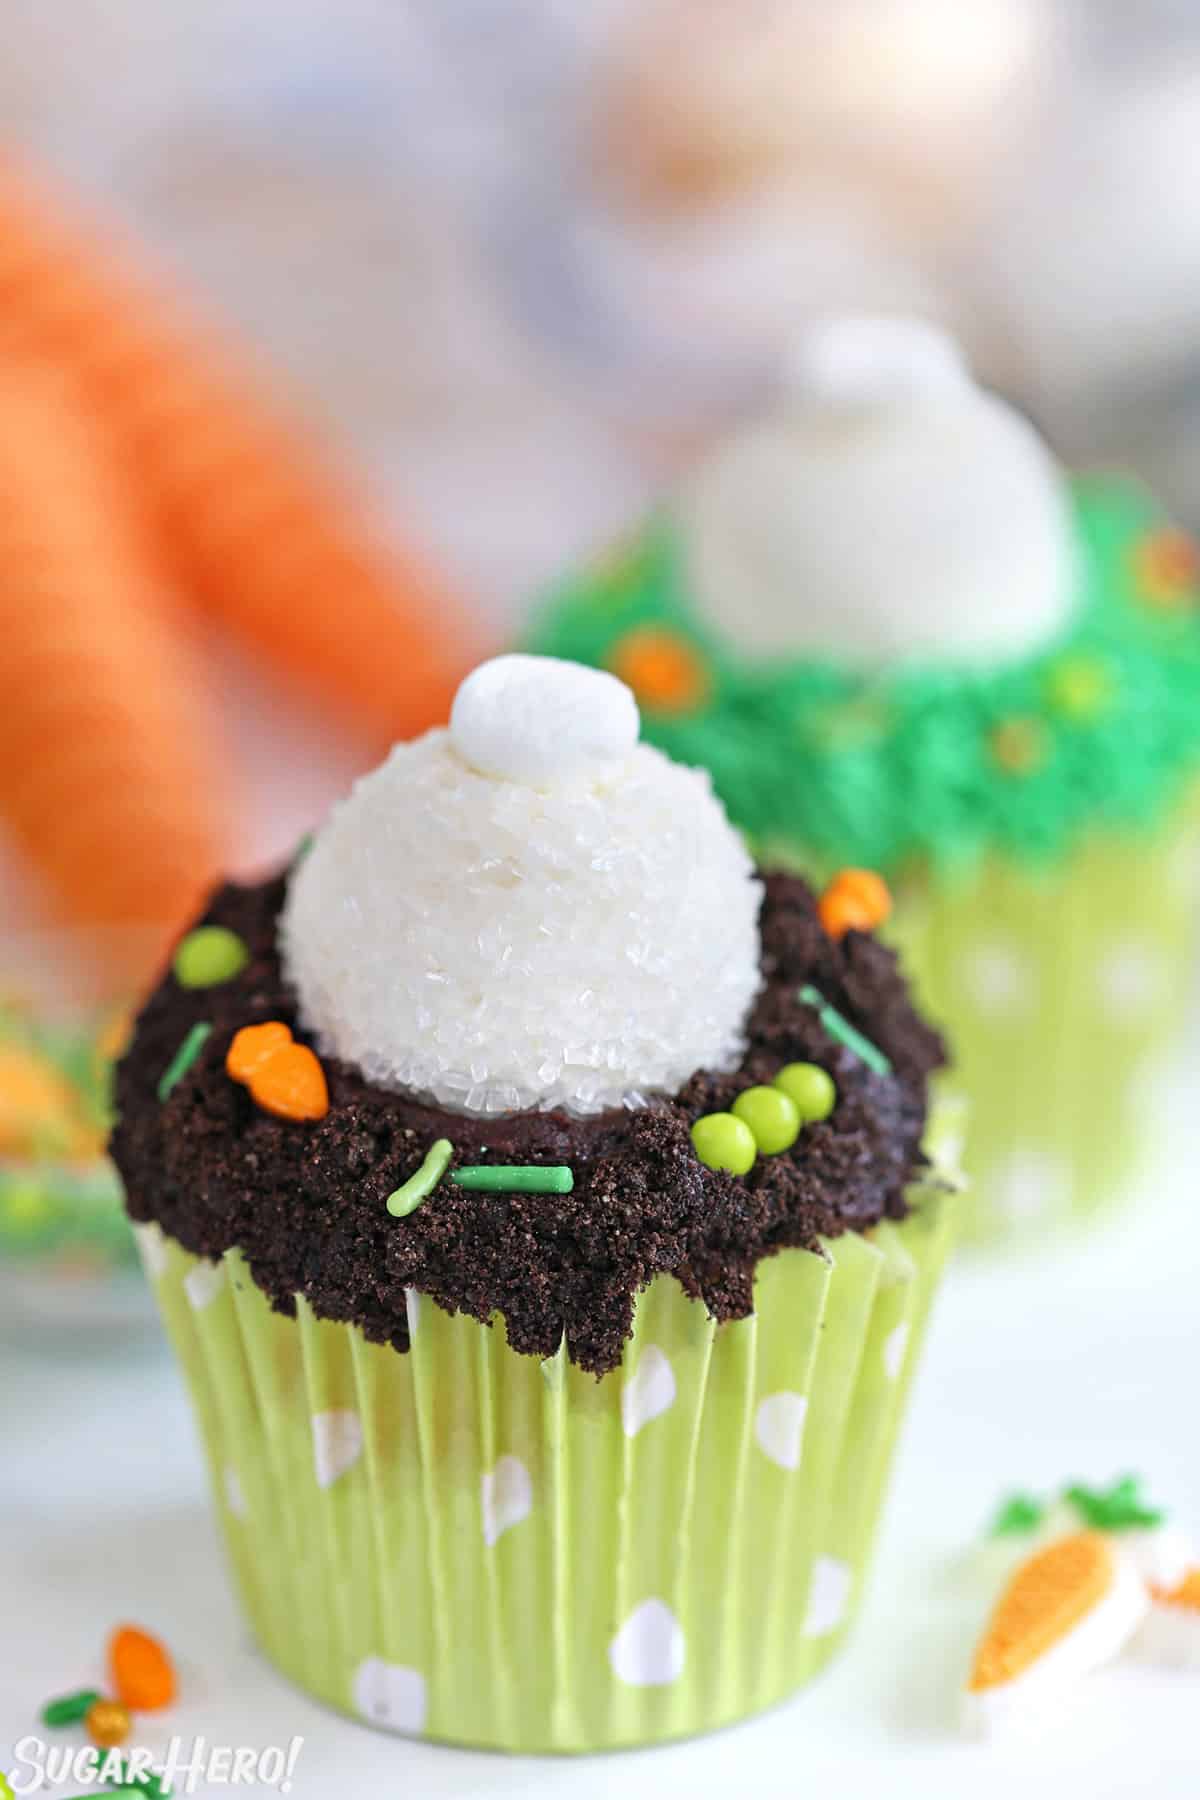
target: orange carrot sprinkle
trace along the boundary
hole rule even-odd
[[[235,1035],[226,1056],[226,1071],[235,1081],[247,1085],[256,1073],[280,1051],[292,1043],[292,1031],[286,1024],[279,1021],[268,1021],[261,1024],[242,1027]]]
[[[617,642],[608,660],[609,669],[630,687],[639,703],[648,710],[669,713],[688,711],[702,704],[707,697],[710,683],[707,671],[697,652],[682,638],[662,627],[644,626],[632,630]]]
[[[320,1120],[329,1109],[328,1085],[319,1060],[309,1047],[294,1042],[289,1026],[277,1021],[239,1029],[226,1056],[226,1070],[233,1079],[248,1086],[256,1105],[275,1116],[299,1122]]]
[[[126,1625],[114,1630],[109,1643],[109,1665],[113,1686],[122,1705],[134,1711],[151,1711],[167,1706],[176,1696],[176,1676],[170,1656],[160,1641],[139,1628]]]
[[[891,895],[887,885],[877,873],[869,870],[848,868],[836,874],[824,891],[818,904],[818,913],[824,928],[830,937],[840,939],[849,930],[869,931],[875,929],[889,918],[892,905]]]

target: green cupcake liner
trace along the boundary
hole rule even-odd
[[[900,1417],[957,1201],[933,1181],[915,1191],[909,1219],[831,1241],[820,1254],[787,1249],[759,1265],[752,1318],[719,1326],[667,1276],[642,1293],[621,1368],[597,1382],[559,1354],[541,1363],[509,1348],[501,1319],[490,1329],[411,1293],[409,1354],[368,1343],[355,1327],[318,1319],[301,1298],[294,1320],[274,1312],[235,1251],[216,1265],[191,1256],[152,1225],[138,1228],[147,1271],[191,1389],[238,1589],[264,1651],[291,1680],[323,1701],[382,1729],[515,1752],[582,1752],[658,1742],[714,1728],[778,1702],[814,1675],[842,1640],[858,1602]]]
[[[1044,873],[993,857],[968,877],[930,876],[898,887],[893,934],[923,1008],[945,1029],[971,1114],[961,1237],[974,1243],[1029,1242],[1031,1231],[1087,1224],[1128,1191],[1153,1142],[1154,1087],[1182,1033],[1192,972],[1200,849],[1200,814],[1192,802],[1166,827],[1145,838],[1098,836]]]

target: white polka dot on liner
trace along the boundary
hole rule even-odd
[[[666,1685],[678,1679],[683,1670],[685,1659],[685,1643],[683,1631],[674,1613],[665,1602],[653,1597],[640,1604],[629,1616],[609,1645],[609,1661],[617,1678],[631,1686],[655,1686]]]
[[[1014,1222],[1038,1220],[1064,1210],[1069,1203],[1072,1184],[1070,1170],[1060,1157],[1049,1151],[1032,1147],[1016,1149],[978,1180],[978,1188],[1005,1217]]]
[[[352,1679],[352,1692],[355,1709],[364,1720],[380,1728],[403,1734],[417,1734],[423,1730],[427,1711],[426,1683],[422,1675],[411,1667],[390,1663],[372,1656],[359,1663]]]
[[[901,1320],[888,1334],[883,1347],[883,1359],[886,1372],[889,1378],[894,1381],[898,1378],[903,1368],[907,1349],[910,1329],[908,1320]]]
[[[327,1488],[358,1461],[363,1449],[363,1427],[358,1413],[349,1409],[334,1409],[314,1414],[311,1420],[315,1474],[320,1488]]]
[[[808,1637],[821,1637],[834,1630],[845,1618],[852,1586],[852,1571],[843,1560],[827,1556],[819,1556],[814,1563],[807,1612],[804,1625],[804,1635]]]
[[[222,1264],[203,1261],[196,1263],[185,1276],[183,1284],[190,1304],[195,1311],[200,1311],[211,1305],[225,1286],[225,1271]]]
[[[1110,1015],[1120,1021],[1132,1020],[1150,1010],[1160,998],[1164,990],[1166,971],[1163,955],[1158,944],[1131,937],[1112,947],[1101,960],[1098,973],[1098,985]]]
[[[227,1466],[224,1473],[224,1485],[226,1501],[229,1511],[238,1518],[245,1518],[248,1513],[248,1508],[238,1471],[232,1466]]]
[[[784,1469],[795,1470],[800,1464],[804,1424],[808,1403],[806,1397],[796,1392],[784,1390],[768,1396],[759,1404],[755,1416],[755,1435],[759,1446],[769,1459]]]
[[[485,1472],[481,1479],[481,1509],[484,1540],[489,1547],[494,1545],[502,1534],[525,1519],[532,1510],[533,1496],[532,1480],[528,1469],[520,1459],[510,1455],[499,1457],[494,1469]]]
[[[632,1438],[648,1423],[670,1408],[676,1398],[676,1385],[673,1369],[665,1353],[657,1345],[649,1344],[641,1353],[635,1371],[625,1380],[621,1395],[622,1426],[626,1436]]]
[[[141,1258],[147,1275],[152,1281],[160,1278],[167,1272],[168,1256],[166,1241],[157,1223],[149,1222],[134,1225],[133,1229]]]
[[[964,954],[961,973],[965,985],[980,1010],[991,1017],[1013,1015],[1027,1010],[1033,1002],[1037,986],[1036,969],[1018,945],[1001,940],[979,942]]]

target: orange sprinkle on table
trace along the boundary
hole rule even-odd
[[[641,706],[648,710],[669,713],[687,712],[701,705],[709,695],[710,685],[707,669],[695,649],[685,640],[666,628],[645,625],[632,630],[617,642],[608,659],[608,668],[630,687]]]
[[[1012,1681],[1067,1635],[1094,1609],[1113,1585],[1116,1554],[1100,1533],[1085,1532],[1055,1541],[1023,1564],[1014,1574],[997,1605],[976,1654],[968,1685],[969,1692],[977,1692]]]
[[[1175,1588],[1169,1590],[1152,1586],[1151,1592],[1156,1603],[1192,1612],[1200,1613],[1200,1568],[1192,1568]]]
[[[1166,527],[1142,538],[1133,548],[1133,566],[1134,578],[1140,597],[1153,606],[1170,609],[1196,604],[1196,583],[1200,577],[1200,553],[1192,539],[1178,528]]]
[[[156,1638],[138,1628],[126,1625],[114,1630],[109,1642],[109,1663],[113,1686],[123,1706],[136,1711],[150,1711],[165,1707],[174,1699],[176,1690],[175,1670],[167,1650]]]

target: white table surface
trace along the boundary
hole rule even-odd
[[[959,1261],[943,1289],[898,1466],[867,1606],[849,1651],[808,1693],[762,1719],[680,1747],[576,1761],[507,1759],[387,1738],[329,1713],[290,1689],[255,1652],[236,1614],[205,1498],[201,1461],[179,1378],[155,1340],[124,1354],[0,1345],[0,1771],[48,1697],[100,1677],[101,1648],[111,1625],[127,1617],[159,1628],[180,1660],[182,1699],[141,1740],[159,1746],[172,1731],[235,1746],[303,1742],[291,1791],[299,1799],[519,1795],[808,1795],[816,1782],[838,1800],[868,1793],[928,1800],[1088,1793],[1090,1800],[1148,1790],[1161,1800],[1200,1794],[1200,1750],[1195,1729],[1200,1677],[1119,1666],[1090,1679],[1070,1712],[1033,1738],[978,1745],[956,1734],[956,1684],[988,1592],[963,1551],[1004,1490],[1142,1472],[1156,1495],[1200,1528],[1200,1451],[1195,1402],[1200,1281],[1200,1121],[1193,1101],[1200,1059],[1195,1053],[1163,1092],[1163,1169],[1144,1182],[1135,1207],[1088,1242],[997,1262]],[[267,1793],[200,1782],[196,1794]]]

